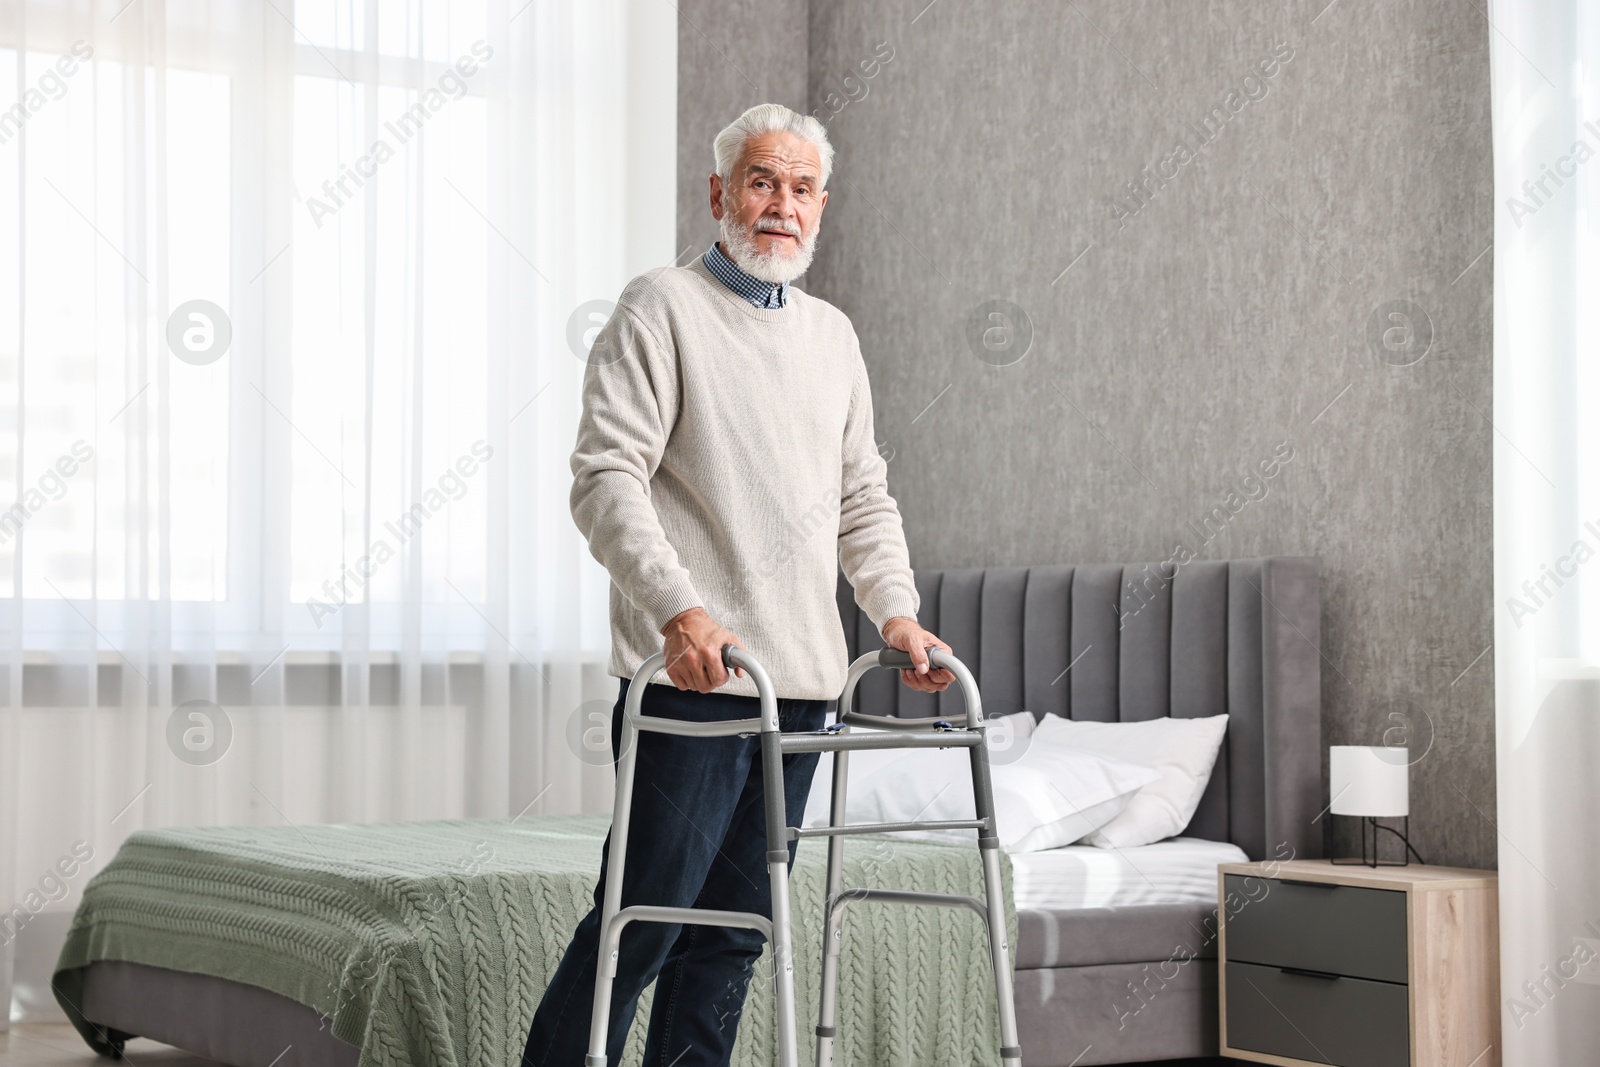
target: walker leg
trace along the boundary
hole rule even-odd
[[[824,943],[822,947],[818,1022],[816,1030],[817,1044],[816,1067],[832,1067],[835,1044],[837,991],[842,940],[843,908],[838,906],[837,898],[842,889],[844,835],[835,835],[828,838],[828,857],[824,896]],[[834,751],[830,826],[844,825],[846,819],[846,795],[848,780],[848,749]]]
[[[602,905],[595,985],[588,1052],[583,1067],[607,1067],[607,1039],[610,1003],[620,947],[621,928],[617,923],[625,865],[637,745],[633,743],[634,728],[631,717],[625,710],[620,737],[622,755],[618,763],[613,818],[607,864],[607,878]],[[630,686],[629,701],[636,709],[636,695]]]
[[[798,1067],[793,962],[790,934],[790,906],[788,897],[787,854],[785,849],[785,860],[769,863],[773,905],[773,930],[772,949],[776,1006],[777,1037],[780,1067]]]
[[[998,854],[998,838],[992,823],[994,812],[991,775],[986,743],[973,746],[970,750],[977,818],[991,820],[990,829],[979,829],[978,843],[984,876],[988,928],[996,990],[996,1002],[1000,1034],[1001,1058],[1005,1067],[1021,1067],[1021,1054],[1016,1021],[1013,985],[1004,907],[1004,894]]]
[[[780,737],[776,729],[764,729],[761,735],[764,802],[767,825],[769,879],[772,910],[771,954],[774,968],[775,1009],[779,1067],[798,1067],[792,942],[788,886],[789,862],[786,798]]]
[[[1003,888],[996,845],[990,845],[982,848],[988,923],[1000,1029],[1002,1062],[1008,1067],[1021,1067],[1021,1054],[1015,1012],[1014,993],[1003,902]]]

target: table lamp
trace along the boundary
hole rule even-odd
[[[1415,851],[1409,841],[1409,749],[1384,746],[1330,746],[1330,812],[1335,815],[1352,816],[1361,819],[1361,858],[1332,859],[1335,864],[1377,866],[1406,866]],[[1383,830],[1399,838],[1403,846],[1399,860],[1380,860],[1378,841]],[[1401,830],[1378,823],[1380,818],[1397,818],[1402,820]],[[1369,857],[1369,828],[1371,840]]]

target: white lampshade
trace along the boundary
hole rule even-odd
[[[1330,810],[1333,814],[1369,817],[1403,817],[1409,814],[1409,759],[1407,749],[1382,746],[1330,746]]]

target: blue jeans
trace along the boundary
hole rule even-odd
[[[759,737],[692,738],[645,731],[634,733],[637,756],[621,905],[648,904],[771,913]],[[606,1053],[610,1067],[619,1065],[640,994],[657,981],[643,1060],[645,1067],[728,1067],[739,1017],[764,937],[752,930],[638,921],[624,927],[612,993]],[[524,1067],[582,1067],[587,1052],[610,840],[608,832],[592,909],[580,922],[534,1016],[523,1059]],[[679,690],[670,684],[647,684],[640,713],[695,722],[758,717],[757,697]],[[799,825],[819,755],[798,753],[783,756],[787,825]],[[778,699],[780,729],[788,733],[822,728],[829,700]],[[610,724],[615,761],[630,679],[622,679]],[[788,845],[791,870],[796,842]]]

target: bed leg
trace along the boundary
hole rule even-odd
[[[125,1045],[134,1035],[109,1027],[102,1027],[96,1026],[96,1033],[108,1050],[99,1053],[113,1060],[121,1060],[125,1058]]]

